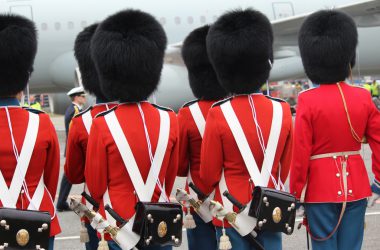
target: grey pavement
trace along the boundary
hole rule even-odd
[[[57,236],[55,242],[55,250],[70,250],[85,249],[83,244],[81,244],[79,240],[80,222],[78,216],[72,212],[59,212],[58,215],[62,229],[62,233]],[[375,207],[367,210],[366,221],[366,228],[364,236],[363,250],[379,250],[380,248],[379,244],[380,236],[380,204],[376,204]],[[296,229],[291,236],[283,235],[283,250],[302,250],[307,249],[305,228],[303,227],[299,230]],[[56,128],[61,148],[61,170],[60,174],[62,175],[63,171],[63,165],[65,160],[63,156],[63,152],[65,144],[65,135],[63,121],[63,116],[52,116],[53,123]],[[363,146],[362,153],[371,180],[373,180],[373,175],[371,172],[371,152],[367,144]],[[83,190],[83,185],[73,185],[70,195],[79,195]],[[181,246],[173,249],[183,250],[187,250],[187,242],[186,233],[184,230],[183,235],[183,242]],[[177,178],[174,190],[178,187],[183,187],[184,183],[184,178]],[[296,220],[300,221],[301,217]]]

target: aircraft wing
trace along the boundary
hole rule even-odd
[[[274,59],[275,59],[273,68],[271,72],[270,79],[274,81],[279,80],[304,78],[305,76],[298,48],[298,33],[303,22],[310,13],[304,13],[304,14],[278,20],[272,21],[272,25],[274,34]],[[345,12],[353,17],[358,27],[369,27],[380,26],[380,0],[374,0],[370,1],[360,1],[352,4],[341,6],[335,6],[332,8]]]
[[[303,78],[305,76],[301,60],[298,49],[298,32],[305,19],[310,13],[304,13],[304,14],[282,19],[272,21],[272,25],[274,34],[274,64],[271,72],[270,79],[272,81]],[[380,26],[380,0],[373,0],[369,1],[360,1],[348,5],[340,6],[334,6],[333,8],[347,13],[353,17],[358,27],[369,27]],[[169,45],[166,51],[165,58],[165,64],[179,66],[184,66],[181,54],[182,43],[178,43]]]
[[[358,27],[369,27],[380,26],[380,0],[374,0],[370,1],[359,1],[359,2],[347,5],[334,7],[334,9],[340,10],[345,12],[354,18],[356,22]],[[275,46],[297,46],[297,38],[298,32],[302,24],[305,19],[310,13],[305,13],[305,14],[294,16],[288,18],[272,21],[273,30],[275,38]]]

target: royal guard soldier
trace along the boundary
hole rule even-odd
[[[33,64],[37,49],[37,34],[35,25],[32,21],[20,16],[11,14],[1,14],[0,19],[0,135],[1,139],[0,148],[0,184],[1,230],[8,224],[8,230],[13,230],[19,225],[14,225],[5,218],[7,214],[4,209],[9,208],[20,209],[13,212],[23,215],[23,210],[49,211],[48,219],[50,227],[42,228],[41,232],[46,229],[50,229],[49,249],[53,249],[55,235],[59,234],[61,230],[55,211],[53,200],[56,193],[59,172],[60,158],[59,145],[55,129],[48,115],[42,111],[21,107],[19,103],[23,91],[26,87],[33,68]],[[31,229],[34,218],[26,218],[24,232],[29,230],[29,234],[21,240],[22,231],[19,236],[14,235],[20,245],[25,245],[29,242],[38,244]],[[5,235],[3,231],[0,235],[0,246],[5,250],[7,246],[2,240],[12,241],[12,239],[1,239]],[[10,244],[9,247],[17,247]],[[36,212],[36,216],[41,212]]]
[[[208,113],[202,145],[200,175],[202,182],[201,191],[207,194],[215,189],[215,200],[223,204],[224,208],[238,213],[238,208],[222,195],[226,190],[240,203],[248,206],[252,200],[252,193],[255,186],[267,186],[272,188],[283,189],[283,185],[288,175],[290,165],[292,146],[292,119],[289,105],[284,101],[266,96],[260,92],[260,88],[268,79],[273,60],[273,35],[271,25],[267,17],[260,12],[250,9],[226,12],[212,25],[208,33],[206,41],[208,54],[221,85],[234,96],[215,103]],[[253,248],[248,241],[225,221],[224,222],[214,219],[213,223],[216,227],[217,236],[223,236],[219,245],[220,249],[230,249],[230,245],[225,243],[226,233],[232,244],[232,249],[247,250]],[[257,239],[266,249],[281,249],[281,234],[267,231],[259,231]],[[249,225],[253,229],[256,225]]]
[[[313,249],[361,249],[363,238],[365,213],[367,204],[367,198],[372,196],[365,164],[360,154],[362,143],[368,142],[373,152],[372,161],[375,180],[371,190],[375,193],[380,194],[378,182],[380,178],[380,157],[377,153],[380,149],[380,114],[371,99],[370,93],[363,88],[346,84],[345,79],[349,77],[354,66],[358,36],[356,25],[351,17],[344,13],[333,10],[323,10],[310,15],[303,24],[299,33],[299,45],[302,59],[306,74],[311,81],[320,86],[303,92],[298,96],[297,114],[295,123],[294,152],[291,168],[290,185],[291,192],[304,204],[306,215],[305,223],[311,236]]]
[[[178,176],[189,177],[187,182],[191,182],[199,188],[202,184],[199,173],[201,146],[207,114],[213,103],[227,96],[227,93],[220,85],[208,57],[206,47],[206,37],[210,26],[208,25],[196,29],[189,34],[183,43],[182,52],[182,56],[188,72],[190,86],[194,95],[197,99],[187,103],[179,110],[178,117],[180,140],[180,147]],[[187,229],[188,246],[190,250],[201,249],[217,249],[217,243],[215,229],[210,220],[205,221],[195,213],[192,209],[188,209],[186,213],[192,213],[186,216],[184,225]],[[196,194],[186,186],[187,191],[193,196]]]
[[[105,95],[121,102],[118,106],[97,116],[93,121],[88,143],[85,172],[86,181],[91,195],[100,205],[99,212],[113,224],[113,219],[105,211],[105,205],[111,206],[130,225],[134,224],[135,216],[135,206],[138,201],[147,202],[163,200],[167,201],[173,187],[178,168],[178,126],[176,115],[172,110],[149,103],[147,99],[157,87],[161,73],[167,40],[165,32],[157,20],[149,14],[136,10],[127,10],[116,13],[104,20],[97,29],[92,39],[91,46],[92,57],[99,75],[100,84]],[[110,249],[119,249],[115,242],[109,241]],[[171,247],[149,247],[146,249],[171,249]]]
[[[74,50],[74,54],[77,60],[81,74],[81,80],[84,90],[96,97],[96,104],[90,107],[84,111],[76,115],[72,119],[68,136],[65,169],[65,174],[70,183],[75,184],[85,183],[84,170],[85,168],[87,144],[93,117],[99,113],[113,108],[116,104],[111,102],[107,102],[108,99],[104,96],[101,90],[95,66],[92,60],[90,50],[90,45],[91,39],[98,25],[99,24],[94,24],[87,27],[81,32],[78,35],[75,41]],[[96,249],[98,245],[98,240],[96,230],[93,229],[87,219],[83,219],[81,234],[81,241],[84,242],[87,250]],[[88,191],[85,184],[85,190],[88,194]],[[85,199],[81,200],[85,203]]]

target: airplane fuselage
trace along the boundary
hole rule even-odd
[[[295,0],[282,2],[262,0],[210,0],[206,1],[198,0],[185,1],[165,0],[154,1],[148,0],[79,0],[63,0],[59,1],[39,0],[0,0],[0,12],[10,12],[22,14],[34,20],[38,29],[39,39],[38,53],[35,62],[34,72],[31,79],[31,92],[63,92],[73,87],[75,81],[74,70],[76,66],[76,62],[73,56],[73,46],[76,35],[85,27],[95,22],[99,22],[109,15],[126,8],[134,8],[149,12],[161,22],[167,34],[169,44],[175,44],[183,41],[187,34],[197,27],[214,22],[220,14],[232,9],[252,7],[261,11],[267,15],[269,19],[275,20],[323,9],[355,2],[351,0],[327,0],[313,1]],[[192,98],[186,81],[187,75],[184,67],[165,64],[160,86],[157,92],[157,98],[160,103],[171,106],[168,98],[177,93],[174,102],[182,102]],[[355,74],[377,74],[380,70],[379,52],[373,51],[380,42],[380,36],[374,34],[380,34],[380,27],[359,29],[360,42],[358,52],[358,65],[355,69]],[[277,71],[272,73],[272,80],[280,80],[303,77],[303,70],[298,59],[293,69]],[[276,70],[276,60],[274,66]]]

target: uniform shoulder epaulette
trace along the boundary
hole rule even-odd
[[[169,111],[174,112],[173,110],[167,107],[160,106],[156,104],[152,104],[153,106],[157,108],[165,111]]]
[[[266,95],[265,95],[267,98],[275,101],[282,102],[287,102],[283,99],[279,98]]]
[[[188,102],[187,102],[181,106],[183,107],[181,108],[187,107],[199,101],[199,99],[196,99],[192,100]]]
[[[108,110],[98,113],[95,117],[95,118],[99,117],[104,116],[109,113],[115,110],[115,108],[116,110],[118,106],[116,106]]]
[[[22,108],[32,113],[37,114],[44,114],[47,113],[41,110],[34,109],[29,107],[24,107]]]
[[[318,87],[311,87],[313,88],[306,89],[298,93],[300,94],[313,90],[318,89]]]
[[[216,102],[211,106],[214,107],[219,106],[224,103],[232,99],[234,97],[230,97],[226,98],[222,100]]]
[[[89,107],[83,111],[82,111],[79,113],[73,116],[75,117],[73,118],[81,116],[87,112],[92,110],[92,106]]]

